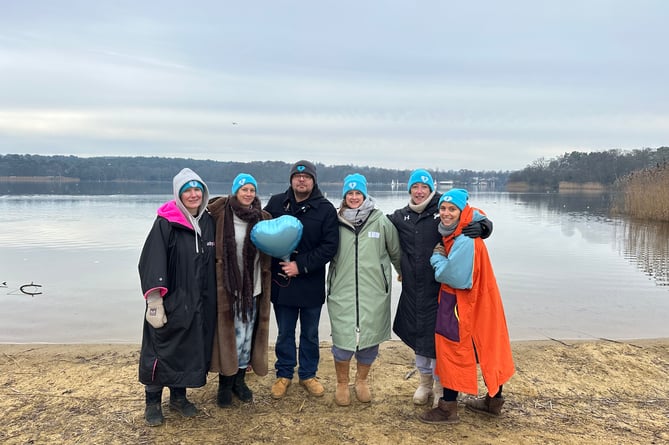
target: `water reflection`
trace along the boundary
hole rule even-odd
[[[575,192],[571,193],[509,193],[510,198],[516,200],[516,205],[526,205],[536,210],[538,215],[549,213],[555,222],[560,224],[562,234],[569,237],[578,233],[590,242],[605,244],[610,243],[612,239],[618,253],[654,280],[658,286],[669,286],[669,223],[632,220],[622,217],[611,217],[610,212],[611,205],[615,198],[615,193],[601,192],[584,193]],[[594,221],[612,225],[614,229],[612,238],[607,231],[590,224]]]
[[[163,194],[171,192],[172,184],[167,182],[148,181],[136,182],[129,181],[109,182],[90,181],[70,182],[62,182],[57,181],[33,182],[0,182],[0,195],[109,195]],[[223,184],[206,182],[210,188],[214,187],[223,189]]]
[[[669,337],[669,330],[664,319],[669,310],[669,224],[644,223],[608,216],[609,194],[545,194],[486,192],[472,192],[471,204],[488,212],[495,224],[493,236],[486,241],[502,293],[512,339],[571,338],[634,338]],[[139,253],[158,206],[171,197],[171,183],[158,183],[154,194],[143,194],[152,189],[150,185],[125,184],[133,194],[118,194],[116,186],[87,189],[85,194],[56,195],[52,194],[20,194],[0,195],[0,280],[10,287],[0,290],[0,342],[135,342],[139,340],[143,305],[137,272]],[[387,213],[407,204],[407,191],[383,191],[370,189],[380,209]],[[20,285],[31,282],[42,284],[44,294],[32,297],[16,292]],[[259,190],[264,203],[272,193],[285,190],[287,184],[261,185]],[[340,202],[341,187],[332,185],[323,189],[337,206]],[[328,318],[324,313],[321,325],[321,338],[326,341],[330,338]],[[229,193],[229,184],[213,183],[212,195]],[[394,312],[401,287],[394,281],[392,307]]]
[[[0,182],[0,196],[51,195],[73,196],[96,195],[148,195],[165,194],[172,195],[172,183],[155,181],[130,181],[108,182],[90,181],[70,182],[47,181],[43,182]],[[227,195],[230,191],[230,182],[224,182],[206,181],[212,196],[219,195]],[[261,184],[260,190],[264,193],[275,193],[285,190],[288,185],[287,181],[285,184]]]
[[[546,210],[576,215],[594,216],[608,218],[614,194],[606,192],[600,192],[596,193],[510,193],[509,196],[520,203],[534,207],[540,210]]]
[[[617,247],[620,254],[638,267],[643,272],[654,279],[658,286],[669,286],[669,223],[628,220],[622,220],[617,227],[622,235],[617,239],[622,240]]]

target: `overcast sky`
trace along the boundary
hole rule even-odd
[[[518,170],[540,158],[550,159],[570,151],[653,148],[669,144],[669,1],[619,0],[391,1],[313,1],[184,1],[0,0],[0,153],[59,154],[82,156],[139,155],[239,161],[274,160],[289,162],[304,158],[329,165],[346,164],[399,168]]]

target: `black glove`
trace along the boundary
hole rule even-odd
[[[484,231],[481,221],[474,221],[465,226],[462,230],[462,234],[463,234],[471,238],[476,238],[481,237]]]

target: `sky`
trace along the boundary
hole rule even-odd
[[[263,1],[85,0],[0,0],[0,153],[90,156],[159,156],[246,162],[270,160],[289,162],[304,158],[328,165],[354,165],[404,169],[425,168],[444,170],[519,170],[541,159],[551,159],[571,151],[631,150],[669,145],[669,59],[667,55],[669,4],[666,0],[463,1],[413,0]]]

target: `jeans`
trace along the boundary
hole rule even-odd
[[[243,316],[235,310],[234,321],[236,340],[236,345],[238,357],[238,368],[242,369],[246,369],[250,362],[251,358],[251,354],[253,335],[256,322],[257,312],[257,306],[258,296],[254,296],[251,310],[251,314],[248,314],[247,322],[243,322]]]
[[[375,360],[378,355],[379,349],[379,345],[377,345],[367,348],[355,351],[349,351],[341,349],[333,345],[331,349],[335,361],[341,362],[350,361],[354,355],[358,363],[364,365],[371,365]]]
[[[417,354],[415,356],[416,366],[421,374],[432,374],[434,379],[437,383],[440,381],[438,375],[434,371],[436,363],[436,359],[431,358]]]
[[[302,381],[316,376],[319,360],[319,346],[318,329],[321,311],[321,306],[304,308],[274,304],[274,311],[276,318],[278,330],[278,335],[275,347],[276,360],[275,367],[277,377],[292,379],[295,367],[299,358],[298,376]],[[295,334],[298,317],[300,322],[299,356],[297,354]]]

